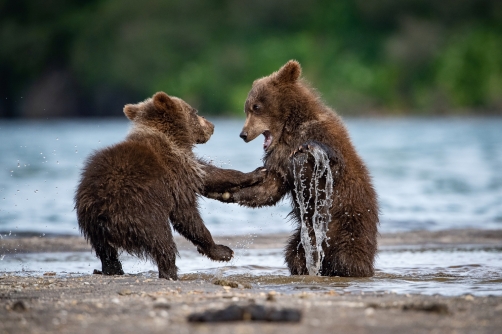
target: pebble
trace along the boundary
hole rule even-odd
[[[129,289],[124,289],[126,290],[122,290],[117,293],[122,296],[127,296],[133,294],[133,292]]]
[[[270,291],[267,295],[266,300],[269,301],[274,301],[278,300],[276,298],[277,293],[274,291]]]
[[[18,312],[23,312],[27,310],[27,308],[24,302],[22,301],[16,301],[11,307],[12,310]]]
[[[170,309],[171,307],[171,306],[165,298],[157,298],[153,305],[154,308],[163,309]]]

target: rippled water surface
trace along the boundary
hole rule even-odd
[[[422,249],[418,248],[389,248],[381,250],[376,262],[376,275],[371,278],[350,278],[306,276],[291,276],[283,263],[282,249],[235,249],[235,258],[229,263],[215,263],[200,255],[195,251],[181,251],[177,264],[183,279],[201,279],[210,280],[223,277],[243,283],[248,283],[279,291],[287,292],[317,290],[338,290],[342,292],[352,292],[356,291],[454,295],[470,294],[477,295],[502,295],[502,248],[487,248],[475,246],[465,246],[461,248]],[[89,274],[95,269],[100,269],[100,262],[91,252],[70,252],[66,253],[35,253],[8,255],[0,263],[0,271],[13,272],[23,275],[40,275],[44,272],[53,271],[63,276],[70,274],[74,275]],[[152,264],[127,255],[121,255],[125,273],[158,277],[157,268]]]
[[[467,228],[502,229],[502,118],[485,119],[391,119],[347,120],[347,125],[356,148],[370,169],[381,206],[381,232]],[[0,122],[0,229],[3,237],[24,232],[34,232],[41,236],[45,234],[79,234],[73,208],[73,196],[84,159],[94,150],[119,141],[126,135],[129,125],[125,120],[46,121],[44,122]],[[179,265],[182,273],[200,272],[206,275],[228,275],[240,278],[249,277],[253,282],[279,286],[283,280],[289,280],[288,288],[299,287],[307,280],[307,288],[314,286],[333,286],[351,290],[392,290],[403,292],[458,294],[463,293],[500,294],[502,252],[497,248],[468,248],[417,249],[411,247],[382,249],[377,262],[377,275],[370,279],[288,278],[281,251],[277,249],[259,250],[237,250],[237,258],[230,265],[216,264],[190,252],[182,253]],[[200,203],[202,215],[210,231],[215,235],[238,235],[289,232],[292,228],[286,218],[291,206],[287,200],[274,207],[254,210],[201,198]],[[206,144],[197,146],[196,153],[222,167],[250,171],[261,165],[262,137],[246,145],[238,136],[243,120],[215,120],[215,136]],[[0,270],[35,272],[47,271],[88,273],[99,264],[92,253],[40,253],[5,255],[0,262]],[[155,269],[152,265],[125,256],[125,267],[129,266],[128,272],[147,272]]]
[[[347,125],[355,145],[370,169],[381,204],[381,232],[426,229],[430,230],[466,227],[485,228],[502,228],[502,118],[486,119],[450,119],[348,120]],[[0,122],[0,230],[4,232],[36,231],[42,233],[78,234],[73,206],[73,194],[79,178],[79,171],[86,157],[94,150],[122,140],[127,133],[129,125],[127,121],[86,120],[82,121],[26,122]],[[204,199],[200,203],[205,222],[214,234],[231,234],[289,232],[291,227],[284,218],[289,211],[289,201],[284,201],[276,207],[254,210]],[[197,146],[196,152],[222,167],[250,171],[261,165],[262,149],[262,137],[246,144],[238,137],[243,120],[215,120],[215,133],[207,144]]]

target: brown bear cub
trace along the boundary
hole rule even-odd
[[[118,250],[124,250],[141,258],[150,259],[158,266],[160,278],[177,279],[177,268],[174,262],[177,252],[169,223],[183,236],[196,245],[199,252],[216,261],[230,261],[234,252],[226,246],[215,244],[198,211],[197,195],[230,187],[249,186],[261,180],[258,173],[244,173],[216,168],[196,158],[192,151],[193,145],[208,141],[214,130],[213,124],[197,115],[197,111],[181,99],[160,92],[138,104],[125,106],[124,113],[133,123],[132,129],[124,141],[96,152],[89,157],[83,169],[80,183],[75,196],[75,206],[80,230],[92,246],[102,263],[102,273],[108,275],[123,275]]]
[[[327,229],[325,242],[322,243],[323,260],[317,273],[326,276],[342,276],[365,277],[374,275],[374,261],[377,245],[378,204],[368,171],[352,144],[347,131],[340,117],[322,102],[318,95],[300,78],[301,68],[297,61],[289,61],[279,71],[255,81],[245,103],[246,121],[240,136],[246,143],[264,134],[264,165],[268,172],[263,182],[247,188],[229,189],[227,193],[209,195],[223,202],[234,202],[251,207],[272,206],[287,194],[291,196],[293,209],[291,215],[298,225],[285,250],[285,259],[292,275],[308,275],[301,224],[305,223],[311,241],[317,238],[313,224],[315,219],[319,220],[320,214],[317,209],[323,203],[327,208],[324,217]],[[329,166],[321,173],[314,175],[315,170],[319,171],[318,158],[321,154],[325,156]],[[321,191],[314,193],[308,184],[318,186]],[[314,261],[322,257],[314,255]],[[329,199],[329,208],[325,205]]]

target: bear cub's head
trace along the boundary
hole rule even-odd
[[[294,103],[299,97],[298,92],[300,88],[301,82],[299,78],[301,74],[301,65],[296,61],[290,60],[276,72],[268,76],[255,80],[246,100],[245,105],[246,120],[240,136],[244,141],[248,142],[263,134],[264,138],[263,150],[268,151],[282,134],[285,119],[289,116],[287,112],[294,108]]]
[[[137,126],[141,126],[146,127],[151,130],[158,131],[175,139],[177,143],[182,142],[188,146],[195,144],[201,144],[208,141],[214,131],[214,125],[203,117],[199,116],[196,110],[184,101],[176,97],[170,96],[163,92],[158,92],[151,97],[137,104],[129,104],[124,107],[124,114]]]

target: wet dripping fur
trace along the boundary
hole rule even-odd
[[[285,250],[285,261],[292,275],[309,275],[306,260],[305,248],[302,242],[302,222],[305,223],[310,242],[307,247],[315,248],[316,240],[313,221],[315,208],[320,206],[319,202],[315,202],[309,190],[299,194],[295,189],[298,179],[295,175],[295,169],[303,171],[302,183],[310,184],[318,182],[321,192],[328,193],[321,188],[326,186],[327,174],[321,176],[318,180],[314,180],[315,158],[316,151],[321,151],[327,156],[332,180],[331,198],[325,239],[322,243],[322,249],[310,255],[314,263],[322,255],[322,262],[317,273],[324,276],[339,276],[366,277],[374,275],[374,260],[377,248],[378,203],[368,170],[356,151],[341,118],[321,100],[318,94],[301,77],[301,67],[297,61],[289,61],[278,71],[268,76],[255,80],[245,103],[246,122],[240,135],[247,143],[263,134],[265,151],[263,162],[268,174],[260,184],[246,188],[230,190],[230,197],[214,196],[221,201],[238,203],[245,206],[256,208],[275,204],[288,195],[291,199],[292,212],[290,216],[295,226],[295,231],[289,240]],[[306,203],[307,210],[300,209],[300,203]]]

